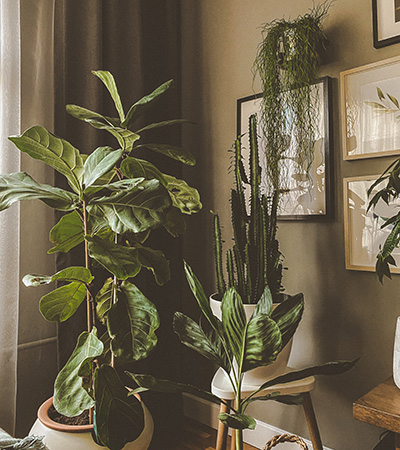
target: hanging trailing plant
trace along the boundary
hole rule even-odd
[[[268,185],[275,191],[285,190],[285,176],[290,165],[295,162],[307,176],[313,157],[314,136],[317,130],[318,104],[315,97],[317,91],[312,89],[312,85],[317,79],[317,72],[320,61],[319,52],[325,47],[326,37],[320,28],[332,2],[327,1],[309,11],[310,12],[292,21],[281,19],[265,24],[262,29],[263,39],[259,46],[253,68],[254,75],[259,74],[262,86],[261,121],[262,131],[265,137],[266,179]]]

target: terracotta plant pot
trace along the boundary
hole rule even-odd
[[[263,366],[249,371],[244,374],[243,381],[244,385],[257,386],[269,379],[284,373],[287,366],[291,351],[292,345],[292,338],[279,354],[276,360],[271,364],[267,366]],[[221,301],[214,298],[216,297],[214,293],[210,298],[210,305],[214,315],[221,319]],[[251,318],[257,304],[243,304],[247,321]],[[279,304],[273,304],[273,309]]]
[[[50,450],[90,450],[105,449],[105,447],[97,445],[92,438],[93,425],[66,425],[55,422],[49,417],[48,412],[52,404],[52,397],[41,405],[38,411],[38,418],[31,429],[29,435],[44,436],[44,442]],[[145,420],[145,426],[141,435],[134,441],[127,443],[122,450],[147,450],[150,444],[153,435],[154,425],[152,416],[142,401]]]

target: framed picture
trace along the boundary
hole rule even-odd
[[[400,0],[372,0],[373,33],[374,48],[379,48],[400,42]]]
[[[400,154],[400,56],[390,59],[349,70],[340,74],[341,88],[341,110],[344,159],[348,160],[395,155]]]
[[[400,200],[388,206],[384,201],[380,200],[374,209],[367,211],[369,201],[367,192],[371,184],[380,176],[362,176],[364,177],[344,178],[344,211],[345,247],[346,269],[352,270],[369,271],[375,271],[376,257],[381,247],[385,241],[391,230],[390,226],[381,229],[382,224],[386,221],[387,218],[397,213],[400,206]],[[400,249],[397,249],[392,253],[398,267],[391,267],[391,273],[400,273]],[[383,187],[385,180],[383,183],[378,185],[374,190],[372,195]]]
[[[322,77],[313,86],[316,95],[312,96],[318,104],[319,115],[318,120],[318,128],[314,141],[314,157],[309,176],[305,174],[303,169],[297,164],[293,158],[288,173],[285,173],[286,180],[285,185],[289,187],[287,193],[281,195],[278,219],[283,220],[326,220],[333,216],[332,157],[331,146],[332,142],[331,131],[331,99],[332,79],[328,77]],[[242,142],[243,156],[248,159],[249,153],[248,126],[250,116],[256,112],[259,117],[262,94],[260,93],[237,100],[237,129],[238,135],[243,135]],[[260,163],[262,170],[266,163],[263,148],[263,133],[259,125],[259,138]],[[268,189],[262,179],[261,188],[264,192]],[[287,150],[290,152],[290,143]],[[260,125],[260,116],[258,121]]]

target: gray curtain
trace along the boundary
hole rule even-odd
[[[109,70],[115,77],[125,109],[166,80],[173,78],[176,86],[144,120],[149,123],[154,121],[180,117],[180,9],[178,0],[109,0],[56,0],[55,19],[55,133],[67,139],[82,152],[88,153],[99,146],[110,145],[117,149],[116,144],[105,132],[93,129],[88,125],[65,114],[65,104],[72,103],[110,115],[114,114],[113,105],[101,82],[91,74],[91,70]],[[151,356],[144,361],[131,367],[133,371],[149,373],[162,378],[180,379],[180,345],[172,330],[172,316],[174,311],[181,309],[182,261],[181,241],[168,236],[161,230],[156,230],[151,239],[151,245],[164,251],[171,262],[172,280],[164,287],[157,287],[152,276],[142,274],[134,281],[156,305],[161,317],[158,346]],[[156,394],[145,400],[155,419],[156,432],[152,449],[173,447],[175,439],[179,437],[181,417],[181,404],[178,398]],[[83,306],[81,312],[59,326],[59,364],[63,365],[72,351],[78,335],[85,327],[85,312]],[[152,141],[168,142],[179,146],[180,129],[170,129],[151,136]],[[181,168],[178,163],[160,156],[152,160],[165,172],[179,177]],[[59,268],[71,263],[80,263],[80,251],[70,256],[59,255],[57,263]],[[57,183],[62,186],[61,176]]]

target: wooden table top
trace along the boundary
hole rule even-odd
[[[392,376],[385,381],[360,398],[353,405],[353,416],[359,420],[400,434],[400,389],[395,385]]]

